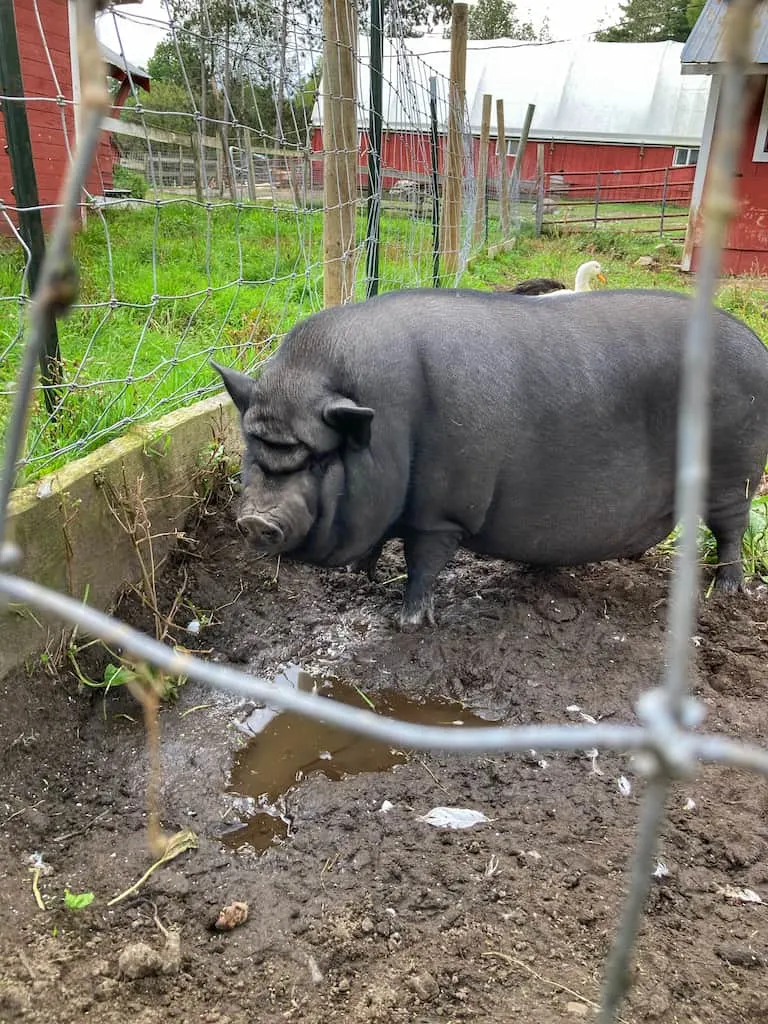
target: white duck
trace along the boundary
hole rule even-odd
[[[583,292],[592,291],[596,280],[606,284],[606,278],[602,271],[601,264],[597,261],[594,260],[583,263],[578,269],[576,274],[574,290],[566,289],[559,289],[555,291],[544,293],[538,297],[546,297]]]
[[[590,292],[594,291],[595,282],[598,281],[603,285],[605,284],[605,275],[602,268],[596,259],[592,259],[582,264],[577,271],[577,277],[573,286],[573,293],[568,289],[563,289],[558,293],[561,295],[571,295],[575,292]],[[553,292],[556,296],[558,292]]]

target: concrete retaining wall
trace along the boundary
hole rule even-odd
[[[142,576],[135,543],[113,513],[130,522],[139,506],[146,510],[155,561],[165,556],[174,543],[174,532],[183,526],[185,518],[225,458],[237,457],[241,446],[237,413],[227,396],[216,396],[136,429],[85,457],[13,493],[10,515],[10,536],[24,552],[18,574],[87,602],[96,609],[109,610],[125,585],[138,582]],[[0,678],[29,666],[45,651],[53,652],[61,642],[62,626],[42,620],[33,610],[11,605],[0,609]]]

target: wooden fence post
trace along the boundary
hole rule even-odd
[[[535,223],[535,230],[537,236],[541,235],[542,231],[544,211],[545,185],[544,160],[544,144],[537,144],[536,194],[537,192]]]
[[[519,186],[521,179],[524,158],[527,147],[529,133],[535,109],[535,104],[529,104],[526,113],[517,149],[509,191],[511,195],[515,196],[518,192]]]
[[[197,130],[193,130],[190,135],[194,174],[194,182],[197,202],[201,204],[204,202],[205,188],[206,190],[205,153],[202,138]]]
[[[473,236],[473,246],[479,246],[483,240],[486,217],[486,205],[489,152],[490,126],[492,103],[492,96],[484,93],[483,98],[481,129],[479,146],[478,169],[476,180],[476,200]]]
[[[323,99],[324,261],[324,303],[326,307],[343,304],[354,296],[354,256],[358,163],[358,140],[355,110],[355,79],[356,15],[352,0],[323,0],[324,67],[323,71],[324,93]]]
[[[599,216],[599,211],[601,196],[601,180],[602,174],[598,170],[596,178],[596,183],[594,207],[593,222],[593,226],[596,230],[598,224]]]
[[[502,236],[505,240],[509,233],[509,201],[508,188],[509,180],[507,160],[507,142],[505,130],[504,101],[500,97],[497,101],[497,134],[496,151],[499,174],[499,193]]]
[[[466,74],[466,58],[468,31],[468,7],[467,3],[455,2],[452,9],[447,161],[444,183],[441,229],[442,264],[444,275],[454,277],[459,270],[459,238],[463,176],[463,160],[462,127],[465,108]]]
[[[665,215],[668,197],[670,167],[665,167],[662,193],[660,217],[659,236],[663,238],[664,228]]]
[[[243,136],[246,171],[246,179],[249,201],[256,202],[256,193],[254,177],[255,173],[251,140],[250,135],[250,128],[246,126],[243,130]]]

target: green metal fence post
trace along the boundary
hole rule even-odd
[[[383,54],[383,0],[371,0],[370,55],[370,109],[368,166],[366,298],[379,294],[379,256],[382,172],[382,76]]]
[[[34,161],[27,117],[16,29],[13,0],[0,0],[0,92],[6,97],[0,105],[4,116],[7,149],[12,173],[14,197],[18,211],[20,233],[30,252],[28,283],[30,295],[34,293],[45,252],[45,239],[40,209]],[[54,386],[61,381],[59,344],[56,323],[52,321],[44,350],[41,354],[40,365],[46,409],[51,414],[58,403]]]

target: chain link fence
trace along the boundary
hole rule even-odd
[[[666,678],[662,687],[649,689],[638,702],[640,725],[596,724],[455,730],[411,725],[334,703],[313,695],[271,686],[230,668],[201,661],[155,641],[109,617],[14,574],[21,553],[6,541],[0,550],[0,594],[4,599],[28,604],[38,612],[55,617],[172,676],[185,676],[221,690],[330,723],[401,747],[458,752],[522,752],[530,749],[571,751],[596,747],[638,752],[648,780],[627,901],[607,966],[600,1012],[600,1024],[614,1023],[628,984],[628,970],[652,875],[654,853],[671,782],[694,772],[699,762],[714,762],[768,774],[768,751],[694,730],[701,723],[701,708],[687,693],[699,578],[696,551],[696,529],[707,477],[707,397],[711,363],[712,299],[724,237],[732,206],[732,181],[744,118],[743,101],[754,0],[734,0],[729,5],[726,40],[729,58],[724,85],[722,112],[705,206],[706,239],[692,314],[687,333],[678,464],[686,469],[679,475],[677,510],[682,523],[681,556],[673,579],[670,605]],[[74,161],[68,169],[61,207],[29,312],[29,325],[13,396],[13,408],[6,433],[3,474],[0,484],[0,537],[4,537],[9,497],[17,474],[38,363],[55,319],[76,300],[76,281],[71,253],[73,223],[80,203],[81,190],[99,146],[102,119],[109,105],[93,22],[93,0],[78,0],[78,45],[83,79],[79,133]],[[152,237],[158,245],[163,234],[158,230]]]

